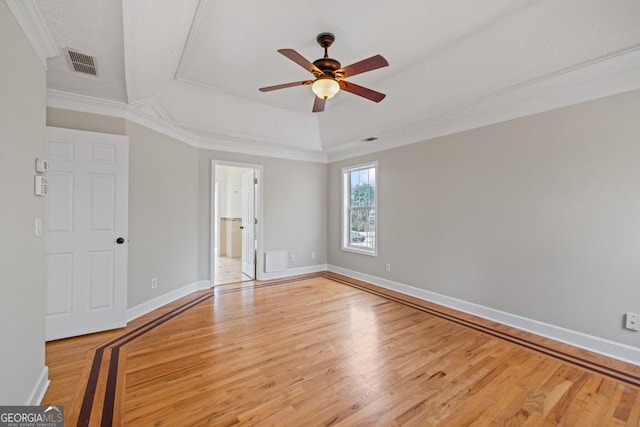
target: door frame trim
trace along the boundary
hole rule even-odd
[[[256,191],[256,208],[257,222],[255,230],[255,237],[257,241],[256,250],[256,280],[264,280],[263,273],[264,269],[263,242],[264,235],[263,218],[263,182],[264,178],[263,165],[250,163],[228,161],[211,159],[210,188],[210,212],[209,216],[210,234],[210,243],[209,247],[210,251],[210,283],[212,288],[214,285],[215,263],[215,215],[216,211],[215,200],[215,170],[216,166],[225,166],[254,169],[258,181]]]

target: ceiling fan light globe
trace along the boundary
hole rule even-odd
[[[335,94],[339,92],[340,88],[339,83],[335,79],[331,78],[319,78],[313,82],[312,87],[312,91],[319,97],[325,99],[331,99]]]

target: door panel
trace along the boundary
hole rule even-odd
[[[73,228],[73,193],[74,181],[73,183],[74,174],[67,172],[54,172],[52,171],[47,174],[48,186],[49,186],[47,200],[47,211],[46,222],[48,231],[65,232],[71,232]]]
[[[255,188],[255,171],[251,170],[244,173],[242,177],[242,272],[251,278],[255,279]]]
[[[90,309],[113,308],[114,304],[114,294],[116,290],[115,278],[113,273],[114,269],[114,251],[91,251],[89,254],[90,280],[89,284],[90,296]]]
[[[91,209],[91,231],[113,231],[115,223],[115,201],[116,179],[115,175],[95,174],[90,175],[91,183],[91,194],[92,198]]]
[[[49,191],[46,203],[47,312],[46,321],[46,339],[51,340],[126,326],[127,261],[128,159],[128,137],[48,127]],[[125,244],[116,244],[117,237],[125,237]]]

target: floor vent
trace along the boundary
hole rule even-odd
[[[265,253],[265,273],[284,271],[288,269],[288,251],[284,250],[285,251],[269,251]]]
[[[70,64],[74,71],[94,76],[98,76],[97,61],[95,57],[67,48],[68,57]]]

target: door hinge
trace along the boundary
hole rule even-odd
[[[258,222],[258,221],[255,217],[254,219],[254,224],[257,224]]]
[[[258,184],[258,179],[256,178],[254,178],[254,184]]]

